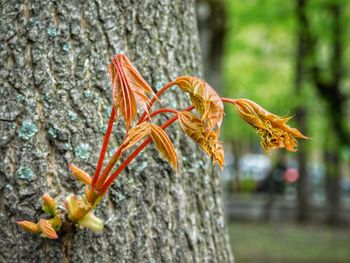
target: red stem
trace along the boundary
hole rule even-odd
[[[103,163],[107,148],[110,137],[112,130],[115,117],[116,113],[116,111],[114,107],[112,107],[111,115],[110,116],[106,133],[104,139],[100,154],[99,159],[92,182],[92,188],[93,188],[99,177],[100,172],[102,168]]]
[[[99,189],[103,185],[102,190],[103,194],[109,187],[115,179],[120,173],[137,155],[140,152],[151,142],[151,138],[148,138],[122,163],[114,173],[110,176],[106,182],[104,182],[115,164],[119,158],[123,147],[119,147],[107,165],[96,187]],[[158,91],[155,97],[154,96],[148,106],[149,110],[158,97],[169,88],[175,84],[172,82],[167,83],[162,89]],[[174,109],[164,108],[155,111],[151,113],[150,118],[158,114],[165,112],[169,112],[177,114],[178,111]],[[177,115],[166,122],[166,123],[161,126],[164,129],[177,120]],[[224,102],[235,104],[237,100],[229,98],[220,98]],[[139,124],[143,121],[147,114],[145,111],[137,124]],[[182,111],[188,111],[192,110],[195,106],[190,106]],[[94,175],[93,186],[96,183]],[[99,173],[101,169],[99,166]],[[101,164],[103,162],[103,158],[102,160]]]
[[[107,165],[103,172],[101,177],[99,178],[95,184],[95,188],[99,191],[111,171],[115,164],[118,160],[124,148],[122,144],[113,155]],[[163,108],[156,111],[151,114],[150,117],[151,118],[158,114],[162,113],[169,112],[176,114],[178,113],[178,111],[174,109],[167,108]]]
[[[163,109],[159,109],[155,111],[150,114],[150,118],[154,117],[154,116],[159,114],[162,113],[170,112],[171,113],[178,114],[176,113],[180,112],[175,109],[167,108],[161,108]]]
[[[97,189],[95,190],[100,190],[100,189],[111,171],[115,164],[118,160],[121,154],[124,147],[122,144],[116,151],[113,155],[110,160],[107,164],[101,176],[96,183],[95,187]]]
[[[118,168],[106,181],[103,186],[101,190],[101,193],[105,193],[109,187],[116,178],[125,167],[136,157],[139,152],[143,150],[151,141],[151,138],[149,138],[143,142],[121,165]],[[177,119],[173,120],[175,121]],[[176,117],[172,117],[174,118]]]
[[[108,189],[109,187],[117,177],[133,159],[153,140],[150,138],[148,138],[131,154],[105,182],[101,190],[102,193],[105,193]],[[161,126],[162,130],[166,128],[178,119],[177,115],[170,119]],[[184,111],[188,111],[192,110],[195,106],[190,106],[183,110]]]
[[[236,104],[236,102],[237,100],[229,98],[222,98],[220,99],[224,102],[233,103],[231,104]]]
[[[161,88],[151,100],[147,107],[148,110],[150,110],[150,109],[155,102],[160,96],[163,93],[168,89],[174,85],[175,85],[174,81],[167,83],[166,85]],[[147,111],[144,111],[144,112],[140,118],[137,124],[140,124],[145,118],[147,114]]]

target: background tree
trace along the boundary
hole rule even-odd
[[[307,220],[316,207],[324,205],[323,200],[324,191],[327,199],[329,217],[336,217],[342,213],[340,204],[342,199],[341,181],[344,176],[344,160],[349,160],[349,134],[350,128],[348,124],[349,84],[347,59],[350,53],[349,42],[349,22],[350,6],[348,1],[340,0],[303,0],[282,2],[275,0],[259,0],[249,3],[237,1],[227,3],[227,34],[225,42],[224,73],[224,91],[231,96],[252,98],[275,112],[286,115],[295,113],[298,127],[313,140],[301,146],[297,155],[287,155],[288,165],[299,170],[297,208],[297,218],[301,221]],[[227,140],[232,141],[232,137],[240,143],[234,142],[235,157],[250,152],[258,153],[256,140],[248,136],[247,127],[236,125],[235,116],[228,111],[224,130]],[[296,111],[288,112],[287,108],[296,108]],[[319,182],[325,178],[325,185]],[[345,190],[347,184],[345,180],[343,184]],[[331,219],[327,221],[339,221]]]
[[[1,19],[0,26],[0,73],[1,92],[0,103],[0,148],[1,152],[0,167],[0,261],[7,262],[110,262],[201,262],[205,261],[230,262],[232,258],[224,225],[219,179],[206,158],[195,144],[187,139],[174,126],[170,133],[181,157],[179,177],[175,176],[168,164],[160,160],[157,152],[148,149],[133,163],[110,190],[108,196],[96,212],[99,217],[106,219],[106,225],[102,234],[95,234],[87,230],[76,230],[63,234],[59,240],[51,241],[19,231],[14,221],[22,219],[34,219],[41,215],[39,198],[46,190],[59,199],[78,188],[74,178],[68,173],[67,164],[73,162],[92,174],[96,164],[109,112],[111,88],[109,77],[106,71],[108,62],[115,53],[126,52],[148,82],[157,89],[178,75],[188,74],[199,75],[199,48],[194,5],[193,1],[121,2],[93,1],[1,1],[0,6]],[[175,92],[164,98],[173,107],[184,107],[186,96],[179,96]],[[115,129],[113,144],[118,144],[126,129],[119,123]]]
[[[349,98],[349,93],[342,87],[345,79],[344,74],[345,28],[349,27],[342,10],[346,8],[346,1],[324,1],[316,5],[318,11],[323,15],[324,19],[321,24],[322,30],[319,25],[313,25],[313,30],[308,33],[313,39],[313,45],[312,52],[313,58],[311,68],[314,84],[317,91],[321,98],[325,103],[329,125],[332,130],[327,133],[330,139],[325,142],[324,158],[326,165],[326,194],[328,203],[327,208],[327,221],[331,224],[338,224],[342,222],[341,213],[341,187],[340,185],[342,176],[341,169],[341,153],[342,149],[350,147],[350,130],[347,124],[348,114],[346,108]],[[326,57],[321,51],[325,49],[328,51]]]
[[[305,94],[305,89],[310,82],[310,77],[308,63],[310,60],[312,43],[311,40],[309,21],[307,15],[307,0],[298,0],[295,7],[297,26],[297,39],[296,50],[295,73],[295,92],[299,103],[298,104],[296,110],[296,118],[298,125],[305,134],[307,134],[307,104],[302,102]],[[299,172],[300,176],[298,182],[297,188],[298,194],[298,205],[297,220],[300,222],[308,221],[310,218],[310,188],[307,167],[308,153],[306,148],[303,148],[298,151],[297,156],[299,167]]]
[[[203,65],[203,75],[208,83],[220,91],[222,91],[222,62],[224,47],[224,39],[226,32],[226,19],[225,4],[224,0],[197,0],[197,12],[199,32]]]

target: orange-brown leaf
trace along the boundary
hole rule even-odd
[[[149,135],[151,131],[151,126],[149,122],[143,122],[128,131],[126,138],[123,143],[124,148],[123,148],[122,152],[130,148],[145,137]]]
[[[207,131],[206,126],[202,120],[197,118],[195,115],[189,112],[179,112],[178,114],[179,122],[182,128],[187,135],[197,143],[200,147],[209,157],[213,154],[213,162],[218,164],[222,169],[224,165],[224,153],[221,142],[218,139],[218,133],[213,131]]]
[[[236,99],[235,102],[235,107],[240,116],[244,120],[249,124],[256,129],[257,133],[261,139],[261,144],[265,151],[269,152],[271,150],[277,148],[285,148],[289,151],[297,151],[297,142],[295,138],[307,139],[309,138],[305,136],[296,129],[291,127],[286,124],[292,117],[280,117],[267,111],[263,108],[254,102],[250,100],[246,99]]]
[[[181,126],[185,133],[192,139],[196,142],[197,142],[200,147],[205,151],[205,147],[204,147],[206,139],[204,135],[204,130],[205,130],[204,126],[203,121],[199,119],[193,114],[189,112],[179,112],[178,115],[178,119]]]
[[[135,98],[128,85],[127,80],[123,71],[121,67],[121,64],[117,56],[115,56],[111,64],[108,65],[108,69],[112,80],[112,88],[113,104],[118,114],[119,109],[124,118],[125,123],[128,130],[132,125],[132,123],[135,118],[137,114],[137,107]]]
[[[49,221],[44,219],[40,219],[38,223],[38,225],[41,231],[42,235],[50,239],[57,239],[58,237],[56,232],[53,228]]]
[[[219,166],[222,170],[225,164],[224,157],[224,152],[223,147],[221,141],[220,141],[216,138],[215,137],[215,141],[212,145],[211,152],[212,150],[213,158],[213,164],[218,163]],[[216,136],[216,133],[215,134]]]
[[[154,92],[144,79],[142,77],[135,67],[134,67],[126,55],[119,55],[121,59],[122,66],[131,89],[134,94],[135,97],[137,102],[147,111],[147,105],[150,101],[146,94],[151,94],[149,95],[155,96]]]
[[[91,208],[91,204],[88,203],[87,200],[78,198],[76,195],[71,195],[67,197],[65,201],[65,206],[69,219],[73,221],[74,222],[78,221],[82,218],[83,218],[87,211]]]
[[[173,144],[168,136],[162,128],[154,124],[151,124],[151,134],[150,134],[158,150],[163,156],[171,165],[176,172],[177,170],[177,156]]]
[[[192,102],[196,109],[207,126],[206,130],[211,130],[215,129],[219,130],[223,119],[224,107],[221,98],[211,86],[203,80],[196,77],[188,76],[181,76],[176,79],[175,82],[181,89],[189,93]]]
[[[30,233],[37,234],[41,233],[41,231],[39,227],[36,223],[29,221],[24,220],[22,221],[18,221],[16,222],[21,228]]]
[[[114,106],[116,108],[116,112],[119,109],[124,118],[126,125],[128,131],[131,128],[133,121],[137,115],[137,102],[147,111],[147,105],[150,101],[146,94],[150,94],[154,96],[154,93],[151,88],[147,83],[142,77],[137,70],[126,56],[122,54],[118,54],[113,58],[112,63],[108,64],[108,68],[112,81],[112,91]]]
[[[84,183],[85,184],[90,185],[92,180],[88,173],[87,173],[81,169],[76,166],[72,164],[68,164],[68,166],[73,175],[80,181]]]

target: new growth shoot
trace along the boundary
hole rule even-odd
[[[278,148],[285,148],[289,151],[297,151],[297,145],[296,138],[309,139],[296,129],[286,125],[291,116],[282,118],[267,111],[257,104],[247,99],[239,99],[221,98],[214,89],[201,79],[191,76],[181,76],[170,82],[156,93],[151,88],[132,64],[125,54],[117,54],[108,66],[112,84],[112,93],[113,103],[106,133],[103,142],[98,162],[93,177],[73,164],[67,164],[71,172],[85,187],[83,195],[79,196],[74,194],[68,196],[65,201],[65,211],[59,209],[54,199],[46,193],[43,197],[43,211],[50,215],[50,219],[40,219],[37,223],[28,221],[17,221],[18,225],[28,232],[52,239],[58,238],[57,232],[61,228],[63,219],[67,218],[76,225],[100,232],[103,228],[103,221],[94,215],[93,211],[116,179],[132,160],[148,145],[153,142],[156,148],[172,167],[174,171],[178,170],[178,158],[174,146],[165,129],[173,123],[178,121],[184,133],[197,143],[202,150],[216,163],[223,169],[224,163],[224,154],[222,143],[219,139],[221,126],[224,114],[224,103],[229,103],[233,105],[242,119],[255,128],[261,140],[261,144],[266,152]],[[192,104],[184,109],[163,108],[154,109],[155,102],[172,86],[177,86],[181,91],[189,94]],[[104,167],[103,166],[114,122],[118,121],[120,115],[126,126],[127,132],[122,142]],[[166,122],[159,126],[152,121],[158,114],[166,114],[171,116]],[[116,167],[117,162],[124,156],[124,160]],[[138,119],[138,113],[142,109],[143,113]]]

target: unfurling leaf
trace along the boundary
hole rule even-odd
[[[95,231],[101,231],[103,228],[103,221],[96,217],[90,210],[92,207],[85,199],[81,199],[74,195],[71,195],[66,199],[65,204],[66,208],[69,219],[75,223],[79,225],[84,227],[89,228]],[[98,202],[97,200],[94,202]]]
[[[45,193],[42,197],[43,201],[43,205],[42,207],[43,211],[51,215],[55,215],[57,212],[57,205],[55,201],[49,194]]]
[[[68,166],[73,175],[80,181],[84,183],[85,184],[90,185],[92,180],[88,173],[87,173],[81,169],[76,166],[72,164],[68,164]]]
[[[108,64],[108,68],[112,81],[112,91],[114,106],[117,112],[120,111],[124,118],[126,125],[128,131],[131,127],[133,121],[137,115],[137,107],[136,103],[139,103],[146,111],[148,110],[147,106],[150,101],[151,100],[147,97],[147,93],[151,95],[155,96],[154,92],[132,64],[125,54],[118,54],[113,58],[112,63]]]
[[[123,143],[123,148],[122,152],[130,148],[145,137],[149,135],[151,131],[151,124],[148,122],[143,122],[128,131],[126,138]]]
[[[77,224],[83,227],[88,228],[94,231],[95,232],[99,232],[103,230],[103,228],[104,224],[102,220],[97,217],[96,217],[91,211],[87,213],[81,220],[77,221]]]
[[[87,203],[85,199],[81,199],[79,198],[75,195],[71,195],[67,197],[65,201],[65,205],[68,216],[71,221],[76,222],[80,220],[84,217],[86,213],[91,207],[92,206],[88,203]]]
[[[256,129],[257,133],[261,139],[261,144],[265,151],[269,152],[270,150],[278,148],[285,148],[289,151],[293,152],[297,151],[297,142],[295,138],[310,139],[305,136],[296,129],[291,127],[285,123],[292,118],[290,117],[286,117],[282,118],[278,116],[267,111],[253,101],[246,99],[237,99],[234,104],[237,111],[242,119]]]
[[[53,228],[49,221],[44,219],[40,219],[38,223],[39,229],[41,230],[41,234],[45,237],[49,238],[50,239],[57,239],[58,237],[56,232]]]
[[[224,153],[221,142],[218,140],[218,136],[217,132],[211,131],[206,131],[206,126],[202,120],[197,118],[195,115],[189,112],[179,112],[178,117],[180,124],[185,133],[198,144],[201,148],[209,157],[213,154],[213,162],[218,164],[222,169],[224,165]]]
[[[224,111],[224,107],[222,101],[220,97],[212,87],[203,80],[196,77],[188,76],[182,76],[177,78],[174,82],[177,85],[183,90],[189,93],[192,102],[194,106],[198,112],[201,116],[201,120],[205,122],[206,128],[207,131],[212,130],[216,130],[218,133],[222,122]]]
[[[224,156],[224,152],[222,144],[220,140],[218,140],[218,135],[216,132],[212,132],[211,130],[209,137],[209,149],[213,156],[213,164],[217,163],[222,170],[225,164]],[[212,136],[211,140],[210,137],[210,136]]]
[[[53,218],[49,219],[49,222],[55,231],[57,231],[61,228],[62,224],[62,221],[60,216],[58,215],[60,214],[56,214]]]
[[[37,224],[33,222],[24,220],[25,221],[17,221],[17,223],[21,228],[30,233],[37,234],[41,233],[41,231],[38,225],[39,224]]]
[[[92,208],[95,208],[99,202],[100,202],[103,197],[103,195],[101,195],[90,187],[91,186],[86,186],[84,189],[84,197],[86,201],[86,202],[90,204]]]
[[[158,150],[163,156],[171,165],[176,172],[177,170],[177,157],[173,144],[168,136],[162,128],[154,124],[150,124],[151,130],[151,137],[155,144]]]

